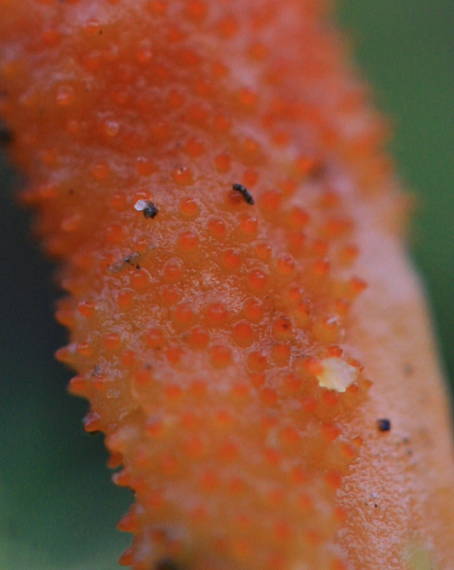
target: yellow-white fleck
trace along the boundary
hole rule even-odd
[[[321,364],[323,369],[316,377],[321,387],[340,392],[345,392],[348,387],[356,381],[358,374],[358,369],[349,364],[340,358],[336,357],[332,357],[321,360]]]

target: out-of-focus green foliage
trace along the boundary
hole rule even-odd
[[[0,309],[0,390],[1,421],[0,442],[0,570],[115,570],[117,557],[129,540],[113,528],[130,499],[128,493],[110,485],[101,436],[85,436],[79,424],[87,404],[66,395],[65,388],[69,373],[51,358],[53,351],[64,343],[64,331],[54,323],[52,306],[57,293],[52,284],[50,264],[41,256],[29,232],[30,216],[16,207],[11,200],[13,181],[3,162],[0,192],[0,264],[1,284]],[[447,366],[454,372],[454,353],[448,351],[454,339],[454,311],[450,310],[450,287],[454,280],[453,240],[450,219],[454,204],[453,120],[454,78],[451,67],[454,59],[454,38],[450,24],[454,15],[452,0],[342,0],[340,12],[341,22],[350,30],[355,52],[363,71],[374,85],[377,103],[394,119],[395,135],[392,149],[408,186],[420,199],[413,234],[413,248],[429,289]]]
[[[106,455],[103,449],[101,436],[89,436],[82,431],[81,420],[87,403],[66,394],[66,386],[70,373],[53,359],[54,350],[66,342],[64,330],[56,324],[53,315],[53,305],[58,293],[52,282],[52,267],[43,257],[30,235],[31,217],[13,204],[11,192],[16,185],[8,174],[2,176],[1,193],[0,269],[1,279],[0,312],[0,451],[0,570],[113,570],[116,566],[116,559],[128,542],[128,537],[114,530],[115,524],[128,505],[129,493],[112,485],[105,464]]]

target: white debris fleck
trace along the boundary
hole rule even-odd
[[[349,364],[340,358],[334,357],[321,360],[320,362],[323,368],[322,372],[316,375],[316,377],[321,387],[340,392],[345,392],[348,387],[356,381],[358,374],[357,368]]]
[[[145,210],[148,206],[149,205],[149,201],[143,199],[139,199],[134,205],[134,209],[137,211],[141,211]]]

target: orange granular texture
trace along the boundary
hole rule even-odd
[[[60,301],[56,317],[70,329],[70,342],[57,355],[77,371],[69,390],[91,402],[84,429],[104,432],[111,457],[115,483],[133,488],[137,500],[118,527],[134,534],[133,545],[120,562],[135,569],[256,570],[336,569],[349,566],[334,536],[349,513],[338,508],[335,493],[356,454],[358,438],[348,438],[343,427],[367,393],[368,382],[343,341],[348,328],[350,305],[366,285],[355,273],[355,221],[362,211],[351,204],[371,204],[382,192],[396,193],[381,146],[386,128],[364,101],[364,87],[344,62],[344,47],[329,23],[322,0],[127,1],[117,0],[30,1],[1,0],[0,43],[0,112],[15,133],[15,156],[32,180],[23,198],[39,207],[38,229],[48,252],[61,259],[60,283],[69,295]],[[348,371],[345,391],[320,387],[326,361],[334,371]]]

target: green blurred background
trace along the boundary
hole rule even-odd
[[[128,506],[129,493],[110,484],[101,437],[85,435],[79,424],[87,404],[66,395],[65,388],[70,373],[52,359],[53,351],[64,343],[65,333],[53,320],[53,303],[58,293],[52,282],[52,267],[40,254],[29,232],[30,216],[16,207],[10,198],[17,178],[2,160],[0,196],[0,271],[1,277],[0,318],[0,400],[1,412],[0,451],[0,569],[5,570],[115,570],[117,557],[128,543],[128,537],[113,530],[115,523]],[[412,248],[430,294],[444,364],[452,379],[454,374],[454,352],[450,349],[454,338],[454,319],[450,298],[454,276],[453,234],[450,223],[454,204],[454,163],[452,154],[454,147],[454,36],[453,32],[454,6],[452,0],[342,0],[339,18],[352,39],[357,59],[375,89],[376,103],[394,120],[395,134],[392,149],[408,187],[419,197],[419,208],[413,225]]]

